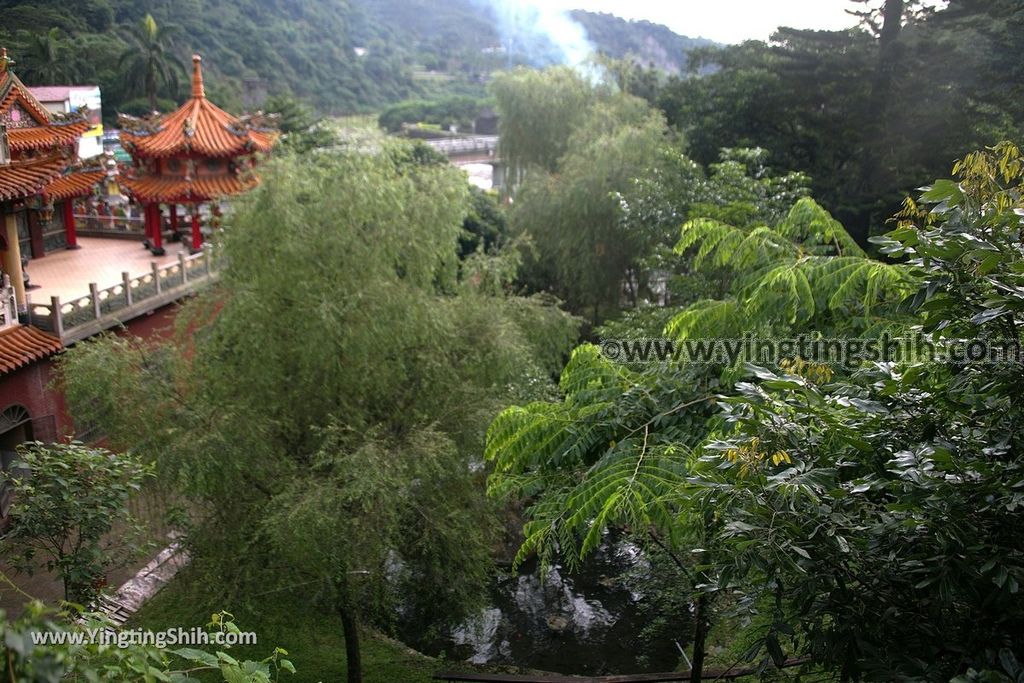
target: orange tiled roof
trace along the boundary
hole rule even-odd
[[[47,125],[51,119],[49,112],[44,107],[8,67],[14,62],[8,58],[6,48],[0,48],[0,112],[6,111],[16,103],[20,104],[32,117],[39,125]]]
[[[104,179],[106,173],[100,169],[96,171],[77,171],[59,177],[48,184],[42,191],[43,196],[50,200],[60,201],[65,199],[85,196],[91,194],[93,187]]]
[[[0,374],[5,374],[51,355],[60,351],[63,347],[59,339],[30,326],[16,326],[0,332]]]
[[[188,179],[182,177],[146,176],[139,178],[122,178],[121,183],[133,197],[140,201],[183,202],[206,201],[221,197],[239,194],[255,187],[259,182],[253,175],[246,179],[236,175],[218,175]]]
[[[135,157],[166,157],[176,155],[193,154],[210,157],[230,157],[261,151],[269,151],[276,140],[276,131],[256,129],[224,111],[206,99],[201,70],[201,58],[194,54],[192,97],[175,111],[156,120],[155,131],[137,130],[122,130],[120,137],[121,144]]]
[[[66,158],[59,154],[55,154],[45,157],[13,161],[4,165],[0,165],[0,201],[24,198],[37,194],[49,183],[61,175],[68,163]]]
[[[9,146],[12,151],[19,151],[74,145],[78,140],[92,125],[88,121],[82,120],[68,123],[53,123],[46,125],[33,127],[12,129],[8,131]]]

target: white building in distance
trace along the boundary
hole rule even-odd
[[[101,113],[102,104],[100,87],[93,85],[77,85],[75,86],[45,86],[29,87],[30,91],[48,111],[59,114],[79,111],[83,109],[88,110],[88,119],[94,125],[79,139],[78,156],[84,159],[103,153],[102,135],[103,129]]]

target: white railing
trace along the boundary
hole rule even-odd
[[[89,294],[69,301],[63,301],[57,296],[51,297],[49,303],[28,303],[28,315],[30,323],[59,337],[66,343],[74,342],[115,326],[187,295],[215,279],[219,270],[219,264],[208,247],[198,254],[187,256],[181,252],[176,263],[163,266],[151,261],[151,272],[135,277],[123,271],[121,283],[102,289],[95,283],[89,283]]]
[[[482,152],[491,153],[496,152],[499,142],[499,136],[470,136],[472,137],[444,138],[426,140],[427,144],[440,152],[449,156],[471,153]]]
[[[143,217],[129,216],[121,216],[90,214],[73,214],[78,232],[144,236],[145,230],[145,223]]]

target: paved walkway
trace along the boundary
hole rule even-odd
[[[101,290],[119,284],[122,280],[122,272],[128,272],[134,278],[150,272],[152,261],[162,266],[178,261],[178,253],[183,251],[187,256],[188,252],[183,243],[168,243],[164,245],[167,252],[165,256],[155,257],[136,240],[80,237],[78,241],[82,249],[57,251],[38,259],[29,260],[27,267],[31,284],[37,287],[26,292],[31,302],[49,304],[51,296],[59,296],[63,303],[89,295],[89,283],[95,282]]]

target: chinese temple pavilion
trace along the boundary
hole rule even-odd
[[[83,113],[60,115],[47,111],[11,70],[12,60],[8,58],[6,49],[0,48],[0,202],[4,223],[0,236],[3,273],[9,277],[19,307],[26,306],[23,264],[29,258],[39,258],[49,251],[78,246],[70,199],[91,193],[94,184],[102,178],[104,172],[75,170],[77,141],[91,125]]]
[[[246,191],[259,183],[253,167],[258,153],[269,152],[278,135],[261,116],[234,117],[210,102],[205,95],[200,56],[194,54],[191,97],[174,112],[145,119],[121,116],[121,144],[133,159],[133,171],[122,180],[123,187],[143,206],[147,238],[153,254],[163,254],[163,213],[160,205],[167,205],[170,231],[178,233],[178,205],[184,205],[191,218],[191,251],[198,251],[202,245],[200,205]]]

